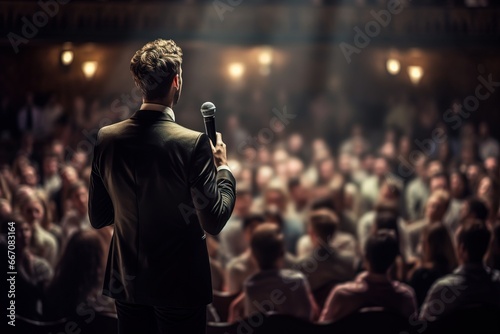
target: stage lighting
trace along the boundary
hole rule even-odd
[[[388,59],[386,63],[386,68],[389,74],[390,73],[392,75],[397,75],[400,71],[401,66],[399,60],[395,59]]]
[[[272,51],[270,48],[265,48],[261,50],[258,56],[258,62],[262,65],[269,65],[271,64],[273,60],[273,56]]]
[[[408,73],[411,81],[414,85],[418,85],[424,73],[423,68],[420,66],[409,66],[408,69]]]
[[[98,64],[97,61],[87,61],[82,64],[82,70],[87,80],[91,80],[94,76],[96,72]]]

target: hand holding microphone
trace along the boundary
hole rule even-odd
[[[201,112],[204,119],[205,127],[206,132],[211,141],[211,145],[214,157],[214,161],[217,168],[223,165],[227,165],[227,161],[226,144],[222,140],[222,136],[220,132],[216,132],[215,127],[215,116],[216,108],[214,104],[210,102],[205,102],[201,107]]]

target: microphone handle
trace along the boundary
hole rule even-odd
[[[206,133],[211,140],[213,145],[215,146],[216,144],[216,132],[215,121],[215,117],[205,117],[204,120]]]

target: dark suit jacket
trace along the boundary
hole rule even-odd
[[[99,228],[114,224],[114,234],[111,242],[104,282],[104,294],[118,300],[139,304],[159,306],[194,307],[211,303],[212,297],[210,269],[204,230],[214,235],[219,233],[232,213],[235,199],[235,180],[230,171],[222,169],[217,172],[213,159],[213,155],[207,135],[187,129],[175,123],[167,112],[139,110],[131,118],[116,124],[104,127],[99,131],[93,157],[89,196],[89,214],[92,227]]]

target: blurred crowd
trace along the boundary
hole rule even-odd
[[[350,114],[330,111],[328,100],[321,96],[311,102],[305,115],[296,116],[285,108],[268,113],[234,113],[223,119],[223,138],[229,149],[230,167],[237,180],[237,199],[233,214],[221,234],[207,238],[212,270],[212,285],[215,293],[234,297],[225,310],[209,307],[211,321],[237,321],[253,313],[271,310],[314,321],[336,321],[366,306],[383,306],[406,317],[415,316],[437,319],[466,304],[482,304],[500,307],[500,268],[499,176],[500,143],[491,135],[489,124],[483,120],[446,123],[432,101],[421,101],[416,104],[403,97],[391,102],[382,129],[365,130],[361,123],[343,120]],[[109,112],[102,103],[76,98],[68,114],[55,97],[49,97],[41,107],[32,94],[28,94],[22,106],[14,111],[4,99],[2,106],[0,193],[0,219],[5,249],[9,221],[16,221],[17,283],[17,313],[31,319],[55,319],[95,312],[114,312],[114,302],[101,295],[103,276],[112,227],[96,231],[91,228],[87,212],[90,168],[92,149],[99,127],[128,117],[130,113]],[[450,287],[458,292],[453,300],[444,304],[444,310],[432,307]],[[458,101],[451,101],[450,113],[458,117],[461,107]],[[189,117],[179,112],[179,122]]]

